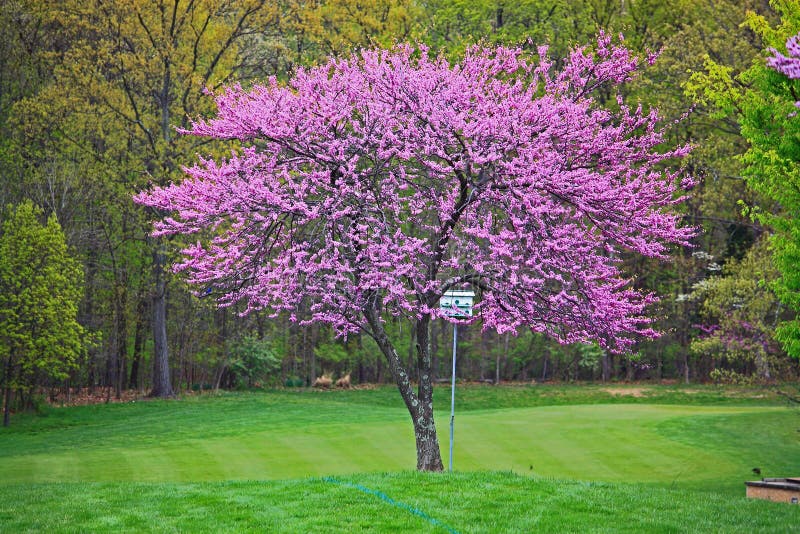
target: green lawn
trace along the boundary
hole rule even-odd
[[[552,386],[519,387],[461,386],[457,396],[455,475],[419,475],[408,471],[415,463],[413,436],[407,414],[393,388],[344,392],[284,391],[193,397],[182,400],[52,409],[43,417],[20,415],[0,435],[0,531],[71,529],[79,531],[140,529],[155,520],[167,530],[235,530],[302,531],[347,530],[342,505],[352,510],[355,529],[422,529],[467,531],[560,530],[642,530],[681,531],[689,519],[701,530],[781,531],[784,525],[800,520],[800,508],[744,501],[744,480],[753,478],[752,467],[760,467],[763,476],[800,475],[800,414],[769,391],[709,388],[617,388]],[[440,441],[446,462],[449,390],[436,389]]]
[[[800,516],[800,507],[731,497],[714,493],[648,487],[639,485],[561,481],[494,472],[443,474],[420,474],[408,471],[399,473],[320,478],[286,481],[237,481],[175,484],[109,483],[0,486],[0,530],[7,532],[117,532],[140,531],[167,532],[462,532],[632,532],[795,532]]]

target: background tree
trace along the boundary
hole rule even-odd
[[[755,216],[776,230],[771,239],[774,264],[781,274],[775,286],[777,297],[794,312],[794,317],[784,319],[776,329],[777,337],[789,354],[800,359],[800,322],[796,314],[800,309],[800,220],[797,214],[800,206],[800,123],[796,119],[800,72],[797,66],[800,53],[796,32],[800,31],[800,2],[787,2],[787,10],[777,31],[768,29],[763,18],[751,17],[750,24],[765,34],[765,42],[771,45],[788,33],[794,35],[785,42],[791,58],[780,55],[773,47],[773,57],[768,60],[768,66],[778,71],[780,78],[757,63],[742,75],[743,80],[752,83],[751,93],[743,100],[741,116],[742,133],[751,145],[744,157],[748,184],[774,203],[754,212]]]
[[[9,206],[8,218],[4,221],[0,238],[0,358],[3,366],[2,385],[4,396],[4,426],[8,426],[13,392],[28,393],[49,378],[56,379],[66,377],[66,371],[75,363],[82,350],[84,331],[77,321],[78,303],[81,297],[81,265],[68,254],[64,236],[55,216],[50,216],[44,226],[38,221],[43,212],[28,201],[14,207]]]
[[[758,221],[769,226],[774,233],[770,236],[772,259],[780,275],[773,286],[779,299],[793,312],[791,317],[784,317],[776,329],[777,336],[788,353],[796,357],[800,356],[800,326],[795,315],[800,308],[800,275],[797,270],[800,221],[795,215],[800,205],[800,172],[797,163],[800,158],[800,147],[797,142],[800,125],[795,119],[799,85],[791,68],[792,60],[781,55],[774,48],[786,45],[793,57],[797,52],[796,41],[787,39],[800,31],[800,2],[793,0],[773,2],[782,19],[774,30],[765,17],[751,13],[747,20],[748,26],[761,36],[765,45],[771,48],[773,58],[768,61],[761,57],[757,58],[747,70],[737,74],[730,66],[707,59],[705,73],[694,78],[703,87],[705,97],[737,122],[741,129],[741,134],[750,146],[741,158],[744,165],[744,175],[749,187],[761,196],[757,205],[746,206],[748,214]]]
[[[786,359],[774,337],[775,328],[780,316],[781,306],[770,287],[778,277],[764,239],[750,249],[741,261],[733,260],[727,263],[723,273],[703,280],[696,285],[692,297],[702,299],[706,324],[700,327],[702,334],[693,340],[691,348],[694,353],[708,358],[710,367],[709,374],[713,379],[738,380],[749,380],[751,376],[761,380],[769,380],[778,375]]]
[[[625,350],[637,335],[653,336],[643,312],[656,298],[634,291],[618,268],[615,252],[624,249],[655,257],[666,257],[666,243],[686,244],[694,230],[679,227],[679,217],[667,210],[680,200],[676,175],[657,170],[666,162],[686,154],[687,148],[658,152],[665,132],[657,126],[658,115],[620,105],[616,114],[601,108],[591,96],[592,90],[628,80],[636,70],[637,60],[602,36],[596,54],[583,48],[573,51],[559,72],[543,54],[536,63],[515,49],[472,48],[455,66],[407,46],[388,51],[373,50],[298,73],[286,87],[273,81],[246,91],[234,86],[217,96],[218,117],[192,125],[191,134],[244,141],[247,147],[227,160],[203,160],[182,183],[139,194],[138,202],[177,214],[157,224],[156,235],[201,233],[176,268],[187,273],[188,280],[217,295],[221,306],[244,300],[249,308],[296,311],[303,301],[310,301],[310,316],[295,319],[332,324],[339,334],[367,331],[383,353],[414,423],[418,470],[442,469],[433,415],[430,336],[431,320],[442,315],[438,298],[451,287],[474,286],[480,293],[479,315],[485,327],[504,332],[530,327],[564,342],[596,340],[606,349]],[[385,322],[390,316],[410,318],[416,332],[416,392],[404,360],[386,333]]]
[[[47,19],[69,45],[54,58],[54,82],[16,107],[19,120],[28,126],[20,129],[40,142],[29,143],[24,136],[19,145],[25,150],[35,147],[57,154],[100,180],[103,186],[95,188],[101,201],[87,207],[84,217],[94,223],[87,264],[93,265],[101,252],[112,281],[108,297],[115,341],[110,362],[112,381],[122,384],[121,368],[127,354],[129,284],[140,272],[141,255],[149,255],[150,275],[146,282],[148,291],[137,298],[149,296],[152,319],[153,359],[153,396],[173,396],[167,334],[168,283],[164,269],[168,249],[162,240],[151,240],[138,250],[130,245],[143,237],[141,216],[130,202],[130,192],[150,182],[165,184],[179,172],[177,158],[195,151],[188,137],[176,137],[172,128],[201,111],[201,92],[228,79],[247,58],[248,50],[239,48],[240,42],[272,30],[275,13],[272,3],[264,0],[234,1],[224,0],[139,2],[131,0],[116,0],[109,2],[47,2]],[[52,116],[61,118],[53,124]]]
[[[421,11],[419,3],[412,0],[328,0],[324,1],[285,0],[279,2],[281,39],[279,40],[281,60],[288,63],[286,69],[275,69],[282,72],[290,71],[293,66],[316,64],[333,55],[348,55],[354,48],[378,45],[389,46],[398,41],[408,40],[419,22]]]

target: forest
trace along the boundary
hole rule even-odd
[[[138,192],[179,182],[198,156],[230,154],[232,143],[179,132],[214,112],[214,97],[227,87],[286,82],[297,72],[354,51],[409,43],[427,46],[431,55],[459,59],[472,44],[515,46],[534,55],[542,44],[557,65],[577,46],[595,46],[599,35],[608,35],[651,64],[621,88],[624,104],[657,110],[667,130],[664,151],[687,145],[692,150],[675,165],[695,182],[686,201],[676,206],[684,225],[699,229],[687,245],[671,245],[669,262],[628,253],[619,259],[636,290],[660,296],[647,310],[660,337],[638,340],[622,354],[593,343],[562,344],[533,328],[499,334],[476,321],[458,328],[458,379],[468,381],[661,381],[747,384],[798,379],[800,350],[798,234],[800,125],[793,111],[800,84],[767,67],[767,57],[786,53],[786,40],[800,31],[800,2],[793,0],[515,0],[0,0],[0,352],[5,412],[48,398],[66,399],[80,391],[100,392],[111,400],[129,390],[160,396],[218,388],[309,387],[319,376],[350,377],[354,384],[392,382],[391,371],[373,338],[355,332],[343,337],[322,321],[310,321],[312,303],[291,312],[258,310],[245,314],[246,304],[234,302],[222,307],[171,269],[192,236],[154,236],[153,222],[166,216],[160,209],[133,201]],[[433,380],[449,379],[453,327],[439,318],[429,325]],[[402,359],[413,369],[417,331],[401,317],[386,317],[385,329]],[[611,93],[595,96],[606,106],[619,105]]]

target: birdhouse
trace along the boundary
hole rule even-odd
[[[473,300],[476,293],[470,290],[449,290],[440,299],[440,307],[445,315],[453,317],[472,317]]]

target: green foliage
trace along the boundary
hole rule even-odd
[[[712,370],[709,376],[713,380],[715,384],[738,385],[750,385],[754,383],[754,378],[751,376],[741,374],[733,370],[716,368],[717,369]]]
[[[325,362],[336,363],[347,361],[350,357],[345,347],[341,344],[334,341],[329,343],[320,343],[314,350],[316,357],[320,360]]]
[[[268,340],[261,340],[251,334],[235,341],[229,349],[230,355],[229,369],[237,388],[252,388],[274,383],[281,366],[281,359],[277,354]]]
[[[44,225],[38,221],[43,212],[29,201],[8,208],[8,218],[3,222],[0,238],[0,360],[3,366],[2,387],[26,392],[46,379],[64,379],[82,351],[84,330],[77,321],[78,306],[82,293],[82,273],[79,263],[69,255],[61,228],[54,215],[49,217]]]
[[[346,54],[356,47],[379,46],[387,47],[398,41],[408,40],[413,29],[421,18],[421,10],[418,2],[411,0],[330,0],[309,2],[301,0],[285,0],[280,3],[281,8],[279,24],[283,39],[275,44],[278,51],[291,62],[302,65],[318,63],[328,56]]]
[[[605,355],[603,350],[597,343],[584,343],[578,345],[577,349],[580,356],[579,366],[587,369],[596,370],[598,369],[602,358]]]
[[[706,56],[704,71],[695,73],[686,87],[690,94],[698,98],[700,102],[716,107],[716,117],[731,119],[749,145],[740,160],[745,180],[756,196],[744,204],[745,212],[757,222],[771,227],[774,232],[770,240],[772,260],[780,275],[772,286],[778,298],[793,311],[800,310],[800,248],[800,219],[797,215],[800,204],[800,171],[798,165],[800,158],[800,122],[796,118],[795,102],[800,83],[767,67],[763,53],[745,67],[729,64],[717,57]],[[780,21],[774,25],[766,16],[749,12],[744,26],[757,36],[764,46],[783,50],[786,39],[800,31],[800,3],[796,0],[779,0],[771,3],[780,16]],[[777,325],[776,335],[789,354],[800,358],[800,322],[791,317]]]
[[[748,185],[761,194],[766,200],[757,212],[752,216],[775,229],[771,242],[774,263],[781,276],[774,285],[778,298],[792,310],[800,312],[800,196],[800,122],[797,118],[794,103],[800,90],[800,81],[791,79],[767,67],[762,58],[738,78],[746,87],[738,101],[738,116],[743,136],[750,142],[750,148],[743,157]],[[774,29],[761,17],[753,15],[748,19],[749,26],[761,35],[767,45],[783,51],[786,38],[800,32],[800,1],[785,0],[775,3],[782,15],[780,24]],[[777,336],[791,356],[800,358],[800,320],[796,318],[783,321],[776,330]]]
[[[668,8],[661,0],[628,0],[624,2],[614,2],[590,0],[576,0],[569,2],[557,2],[549,0],[521,0],[513,2],[506,0],[434,0],[424,3],[426,20],[420,26],[423,40],[448,52],[461,52],[466,46],[480,40],[526,47],[548,45],[555,57],[562,56],[573,46],[586,43],[601,30],[613,33],[624,33],[629,46],[641,50],[647,48],[658,49],[663,43],[663,37],[682,10]]]
[[[775,374],[773,369],[781,363],[782,354],[774,339],[775,326],[778,321],[781,307],[771,289],[778,275],[771,261],[766,245],[763,241],[750,249],[741,261],[731,260],[724,268],[723,275],[709,278],[696,285],[693,297],[702,299],[704,315],[709,324],[716,325],[712,331],[693,340],[691,347],[695,354],[711,356],[715,362],[720,363],[724,358],[731,362],[753,363],[754,368],[743,376],[755,373],[757,378],[768,379]],[[716,368],[717,373],[710,376],[713,380],[728,383],[738,383],[734,380],[728,381],[728,375]],[[731,378],[742,374],[729,369]]]
[[[285,380],[284,385],[286,387],[302,387],[305,385],[305,381],[301,378],[295,376],[291,376]]]

